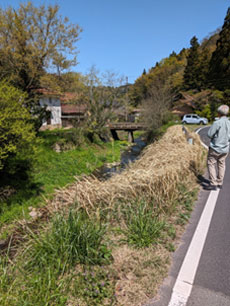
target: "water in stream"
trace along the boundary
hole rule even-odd
[[[98,169],[93,173],[97,178],[101,180],[105,180],[107,179],[116,173],[119,173],[123,171],[128,164],[136,160],[140,154],[142,150],[146,145],[146,142],[142,140],[140,136],[138,138],[134,140],[134,144],[127,149],[123,152],[121,154],[121,158],[120,162],[113,165],[112,166],[108,164],[103,165],[102,167]]]

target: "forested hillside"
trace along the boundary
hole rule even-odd
[[[195,112],[205,116],[212,120],[215,116],[215,110],[219,104],[225,103],[229,105],[230,91],[230,7],[226,15],[223,26],[215,31],[199,42],[196,36],[192,37],[190,41],[190,48],[181,50],[178,54],[173,52],[167,57],[158,62],[146,72],[145,68],[143,73],[135,82],[130,91],[130,99],[133,106],[141,106],[145,100],[152,96],[152,90],[156,91],[156,87],[166,87],[170,90],[172,99],[171,108],[176,114],[183,115],[189,108]]]

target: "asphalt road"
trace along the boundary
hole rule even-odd
[[[230,306],[230,157],[228,156],[226,163],[226,172],[224,180],[223,188],[219,193],[213,215],[195,276],[190,296],[186,302],[186,306]],[[201,187],[198,200],[197,201],[188,226],[182,238],[181,243],[176,252],[174,253],[172,266],[168,277],[164,283],[157,298],[145,305],[147,306],[168,306],[172,295],[172,291],[174,286],[181,266],[186,255],[187,251],[203,210],[209,196],[210,191],[205,190]],[[202,141],[209,146],[209,141],[207,134],[209,127],[206,127],[199,132]],[[183,304],[177,303],[178,306]]]
[[[220,191],[215,209],[202,254],[196,275],[192,292],[187,304],[189,306],[197,306],[201,305],[214,306],[230,306],[230,159],[228,156],[226,163],[226,172],[224,180],[223,189]],[[200,137],[207,146],[209,142],[207,135],[208,127],[200,131]]]
[[[202,128],[199,132],[198,134],[199,134],[202,141],[204,143],[208,146],[209,146],[209,143],[210,141],[207,135],[207,133],[209,129],[209,127],[204,127],[206,128]]]

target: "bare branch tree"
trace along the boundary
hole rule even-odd
[[[158,130],[166,120],[166,118],[169,113],[170,108],[172,103],[173,97],[170,86],[166,83],[163,82],[159,79],[154,82],[148,92],[147,98],[142,102],[143,112],[142,119],[147,126],[148,138],[151,140],[156,135]]]

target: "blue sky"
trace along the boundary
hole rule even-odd
[[[191,39],[195,34],[200,41],[211,32],[222,26],[230,1],[224,0],[54,0],[43,1],[37,0],[32,2],[36,5],[43,4],[58,4],[60,7],[60,14],[69,18],[71,22],[79,24],[83,29],[77,44],[79,52],[78,59],[79,64],[74,70],[79,72],[86,73],[93,64],[102,72],[109,70],[115,72],[128,78],[129,82],[131,83],[142,74],[144,68],[147,70],[154,66],[156,62],[167,56],[173,51],[178,52],[183,48],[189,47]],[[0,6],[4,9],[9,5],[16,8],[21,1],[17,0],[0,0]]]

